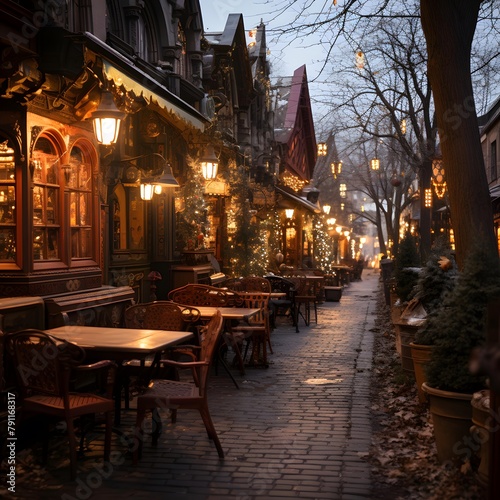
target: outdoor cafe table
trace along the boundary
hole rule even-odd
[[[220,311],[224,321],[224,331],[226,335],[226,339],[229,341],[234,352],[240,363],[241,368],[243,365],[243,361],[240,350],[231,333],[231,321],[248,321],[251,317],[256,315],[260,312],[260,308],[228,307],[204,306],[193,306],[200,311],[202,321],[209,320],[216,311]],[[239,389],[239,386],[226,364],[223,358],[217,355],[217,361],[220,361],[225,371],[230,377],[237,388]]]
[[[106,359],[117,361],[119,369],[123,361],[131,359],[138,359],[142,360],[153,354],[154,358],[149,374],[150,376],[158,363],[162,353],[166,348],[186,342],[194,337],[192,332],[186,331],[176,331],[103,327],[68,325],[46,330],[49,334],[77,345],[84,349],[88,357],[94,361]],[[121,388],[119,382],[115,387],[115,423],[119,425],[121,402],[120,398]]]

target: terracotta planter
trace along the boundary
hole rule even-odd
[[[418,395],[418,399],[420,403],[427,403],[427,397],[422,388],[422,384],[427,381],[426,368],[429,362],[431,355],[433,346],[416,344],[414,342],[410,342],[410,347],[414,370],[416,384]]]
[[[411,325],[406,322],[401,321],[395,324],[396,340],[396,349],[400,356],[403,371],[409,376],[414,377],[415,375],[413,361],[411,353],[410,343],[412,343],[414,339],[419,326]]]
[[[480,449],[478,455],[480,460],[478,468],[476,473],[478,482],[485,488],[488,486],[489,470],[489,442],[490,434],[493,430],[491,425],[495,423],[490,411],[490,390],[483,390],[474,393],[471,401],[472,409],[472,421],[474,425],[471,428],[471,433],[476,443],[480,444]]]
[[[474,451],[470,447],[471,440],[470,433],[470,428],[472,424],[472,408],[471,404],[472,394],[467,394],[444,391],[430,387],[424,381],[422,388],[429,398],[429,403],[433,426],[438,458],[441,463],[449,461],[459,464],[463,462],[464,458],[470,457]]]

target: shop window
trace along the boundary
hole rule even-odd
[[[60,156],[54,144],[49,138],[43,137],[38,139],[34,149],[32,161],[33,179],[33,221],[34,227],[33,238],[34,261],[56,260],[60,259],[60,196],[59,173],[59,162]]]
[[[16,241],[15,237],[16,233],[15,215],[16,213],[15,172],[14,149],[8,146],[8,140],[0,143],[0,262],[14,262],[16,257]]]

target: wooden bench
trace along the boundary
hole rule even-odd
[[[126,286],[115,287],[111,286],[104,286],[100,288],[44,298],[46,309],[46,318],[47,328],[53,328],[68,325],[77,325],[118,327],[123,326],[123,314],[125,309],[134,303],[135,295],[133,288]]]

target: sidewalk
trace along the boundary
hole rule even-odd
[[[111,464],[102,467],[102,448],[94,441],[87,456],[79,462],[79,474],[77,483],[70,483],[66,449],[61,450],[59,465],[56,456],[50,458],[47,467],[18,478],[16,498],[84,499],[153,498],[196,500],[228,498],[238,500],[278,498],[332,499],[356,499],[371,498],[370,465],[363,459],[369,450],[371,437],[370,406],[370,385],[373,339],[372,330],[376,316],[376,306],[379,283],[379,271],[364,271],[363,281],[353,282],[345,289],[340,302],[325,302],[318,309],[318,323],[306,328],[301,320],[299,333],[282,317],[272,335],[274,354],[270,355],[270,368],[248,368],[244,377],[233,371],[240,386],[239,391],[222,368],[211,379],[209,398],[213,420],[226,455],[225,460],[220,463],[214,446],[207,438],[204,426],[197,412],[180,410],[176,425],[167,424],[156,449],[146,440],[142,460],[137,467],[132,466],[124,439],[116,438]],[[124,416],[122,428],[126,435],[132,429],[134,418],[131,413]]]

